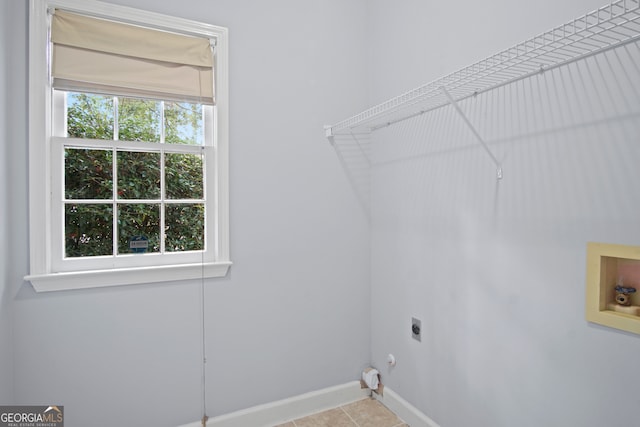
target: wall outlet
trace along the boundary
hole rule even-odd
[[[421,341],[421,320],[412,317],[411,322],[411,328],[412,338],[416,339],[417,341]]]

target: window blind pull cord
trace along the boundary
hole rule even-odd
[[[206,333],[205,310],[205,291],[204,276],[205,272],[204,259],[204,247],[202,252],[201,267],[201,309],[202,331],[202,398],[203,408],[202,427],[205,427],[208,420],[206,400],[206,366],[207,361],[206,342]]]
[[[201,249],[201,309],[202,331],[202,394],[203,408],[202,427],[206,427],[207,422],[209,418],[207,414],[206,395],[207,384],[206,383],[206,365],[207,361],[206,340],[206,332],[205,311],[206,307],[205,300],[205,267],[204,250],[205,252],[204,241],[206,240],[203,235],[203,245]],[[205,147],[201,146],[200,152],[201,164],[204,165]],[[202,108],[202,100],[199,100],[200,107]],[[203,224],[203,228],[206,229],[206,224]],[[204,193],[202,197],[206,197]]]
[[[202,427],[206,427],[209,418],[207,414],[206,395],[207,388],[206,377],[206,365],[207,361],[206,340],[206,326],[205,311],[206,307],[205,300],[205,263],[204,256],[205,246],[204,248],[204,241],[201,254],[201,305],[202,327],[202,389],[203,415],[201,421]],[[218,41],[214,38],[209,38],[209,46],[214,59],[215,57],[215,48]],[[202,82],[202,74],[198,73],[200,89],[200,96],[198,101],[201,108],[203,103],[202,96],[203,89]],[[204,165],[205,149],[204,144],[200,149],[201,164]],[[213,101],[215,105],[215,80],[214,78]],[[204,228],[206,229],[206,224],[204,224]]]
[[[497,167],[497,179],[499,180],[503,178],[502,168],[500,163],[491,151],[483,139],[477,131],[473,125],[468,119],[462,110],[444,86],[440,86],[440,89],[443,93],[449,102],[455,109],[472,132],[478,141]]]

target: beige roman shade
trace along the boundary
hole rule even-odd
[[[54,87],[66,90],[136,96],[214,104],[214,90],[213,53],[209,39],[190,36],[80,15],[56,9],[52,19],[51,38],[53,45],[52,74]]]

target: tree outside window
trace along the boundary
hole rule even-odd
[[[205,249],[205,216],[203,166],[202,155],[191,149],[180,152],[180,146],[203,146],[203,107],[198,104],[173,102],[68,92],[66,116],[68,144],[64,148],[64,181],[65,257],[82,257],[167,252],[200,251]],[[129,141],[135,144],[126,148],[92,143],[87,145],[80,141]],[[71,138],[79,140],[76,145]]]

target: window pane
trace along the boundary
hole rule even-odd
[[[117,191],[119,199],[158,199],[160,196],[160,153],[118,151],[117,154]]]
[[[65,148],[64,154],[65,158],[65,199],[112,199],[112,151],[91,149]]]
[[[104,139],[109,140],[113,139],[114,106],[112,97],[90,94],[67,92],[67,133],[69,137],[95,139]]]
[[[159,227],[159,212],[160,208],[158,204],[118,204],[118,254],[149,252],[160,252]],[[147,248],[144,248],[141,242],[146,242]]]
[[[202,156],[193,154],[183,154],[167,153],[165,156],[165,175],[166,197],[169,199],[203,199],[203,173]]]
[[[204,138],[204,134],[202,114],[203,109],[201,104],[196,104],[172,102],[165,102],[165,143],[203,145]]]
[[[118,97],[118,139],[124,141],[133,141],[160,142],[161,124],[161,103],[158,101]]]
[[[168,252],[204,250],[204,204],[171,204],[166,206],[165,215],[165,250]]]
[[[113,239],[112,229],[113,225],[112,214],[112,206],[103,204],[65,204],[65,257],[79,257],[109,255],[113,255]]]

